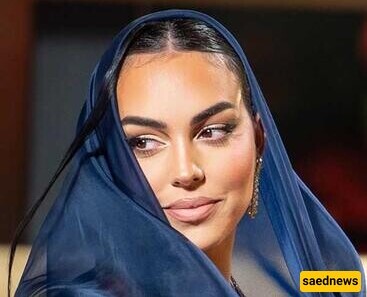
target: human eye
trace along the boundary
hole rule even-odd
[[[153,155],[159,151],[164,145],[164,143],[153,138],[149,137],[142,136],[138,136],[136,137],[132,137],[127,139],[129,145],[137,156],[140,157],[148,157]]]
[[[232,124],[228,123],[226,124],[218,124],[204,127],[204,128],[200,130],[198,134],[197,139],[202,139],[209,142],[211,144],[217,145],[224,144],[228,139],[228,137],[235,128],[237,124]]]

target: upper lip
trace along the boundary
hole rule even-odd
[[[179,199],[161,208],[166,209],[186,209],[195,208],[208,204],[215,203],[221,200],[223,199],[221,199],[213,198],[200,196],[200,197],[185,198]]]

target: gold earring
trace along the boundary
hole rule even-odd
[[[254,178],[254,188],[253,193],[250,204],[248,208],[247,212],[251,219],[254,219],[258,211],[259,191],[259,186],[260,172],[262,165],[263,160],[260,156],[256,161],[256,166]]]

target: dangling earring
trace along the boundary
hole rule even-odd
[[[256,161],[256,166],[254,178],[254,188],[253,193],[250,204],[248,208],[247,212],[251,219],[254,219],[258,211],[259,190],[259,186],[260,172],[262,165],[263,160],[262,159],[260,156]]]

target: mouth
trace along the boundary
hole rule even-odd
[[[217,208],[218,203],[223,199],[216,199],[205,197],[197,197],[193,198],[186,198],[180,199],[166,206],[162,207],[168,215],[181,222],[194,224],[198,224],[202,222],[207,219],[210,215],[214,213]]]

